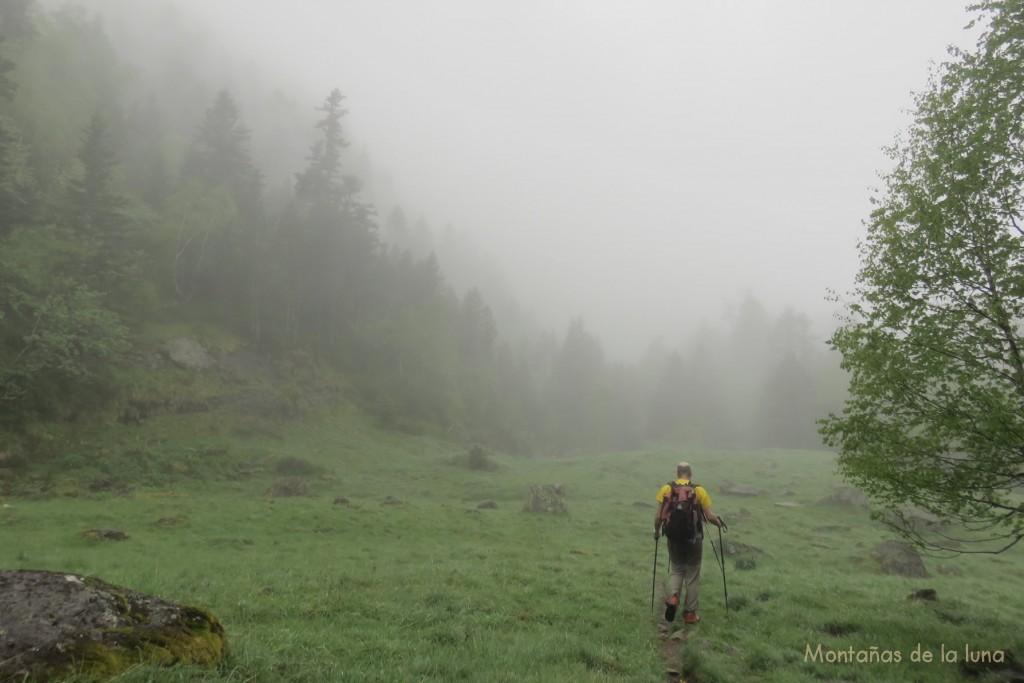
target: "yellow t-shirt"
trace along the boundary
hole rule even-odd
[[[709,509],[711,505],[711,500],[705,489],[700,485],[695,485],[695,494],[699,503],[703,509]],[[671,486],[667,484],[660,488],[656,496],[656,500],[660,505],[663,501],[671,492]],[[680,478],[674,482],[681,485],[690,483],[689,479]]]

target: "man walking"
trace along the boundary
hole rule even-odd
[[[671,570],[669,578],[669,596],[666,602],[665,619],[670,622],[674,621],[680,601],[680,594],[684,594],[683,611],[684,624],[695,624],[701,619],[697,613],[699,602],[699,586],[702,558],[703,520],[722,528],[725,522],[711,511],[711,499],[703,487],[692,482],[692,468],[688,462],[680,462],[677,467],[677,479],[661,487],[656,496],[659,505],[654,521],[654,537],[657,542],[664,531],[668,542]]]

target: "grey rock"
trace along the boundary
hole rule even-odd
[[[548,485],[531,486],[524,508],[526,512],[550,512],[564,514],[568,512],[565,496],[565,486],[560,484],[555,485],[547,484]]]
[[[883,573],[912,577],[928,577],[929,575],[919,554],[906,543],[898,540],[891,540],[879,544],[872,550],[871,555],[878,562]]]
[[[49,680],[63,678],[81,670],[107,679],[139,664],[187,664],[216,665],[227,652],[227,639],[223,628],[214,615],[200,608],[185,606],[110,584],[96,578],[61,572],[19,570],[0,572],[0,680]]]
[[[216,365],[217,361],[207,351],[203,346],[193,339],[181,337],[167,341],[166,350],[171,360],[181,367],[192,370],[203,370]]]

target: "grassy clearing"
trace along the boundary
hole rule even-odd
[[[916,644],[927,650],[1002,649],[1024,654],[1021,553],[927,561],[930,579],[909,579],[876,574],[869,551],[890,535],[860,510],[817,506],[835,482],[832,457],[819,453],[726,454],[666,451],[547,461],[491,455],[494,471],[457,466],[466,449],[432,439],[382,433],[354,412],[303,425],[263,425],[260,430],[219,425],[211,414],[152,418],[145,434],[156,469],[140,464],[152,485],[129,493],[91,492],[72,476],[64,485],[80,495],[46,500],[6,499],[0,514],[0,567],[74,571],[214,611],[226,626],[233,651],[219,670],[141,668],[118,681],[665,681],[665,664],[650,601],[653,542],[650,536],[653,494],[685,456],[731,526],[726,538],[764,549],[749,558],[726,557],[730,612],[724,610],[721,575],[706,547],[701,610],[705,621],[690,630],[675,662],[691,681],[960,681],[955,664],[909,662]],[[521,509],[530,485],[565,484],[569,515],[528,514]],[[820,643],[824,651],[899,650],[900,663],[831,663],[804,660]],[[270,499],[263,492],[285,475],[310,485],[306,496]],[[96,542],[75,535],[84,528],[119,527],[132,537],[124,542]],[[765,489],[757,498],[720,494],[720,482],[731,480]],[[231,479],[204,480],[196,476],[211,457]],[[907,594],[924,586],[938,590],[938,602],[907,601]],[[119,445],[109,455],[121,469],[133,466]],[[657,583],[667,574],[663,547]],[[495,501],[494,509],[477,509],[482,501]],[[939,564],[962,574],[938,574]],[[405,505],[382,505],[390,495]]]

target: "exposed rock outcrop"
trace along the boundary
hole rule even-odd
[[[881,569],[884,573],[912,577],[928,577],[929,575],[919,554],[906,543],[898,540],[891,540],[879,544],[872,551],[871,555],[879,564]]]
[[[192,339],[181,337],[167,341],[166,349],[169,357],[176,364],[184,368],[194,370],[204,370],[218,363],[200,343]]]
[[[549,485],[531,486],[524,510],[530,512],[547,512],[564,513],[568,512],[565,497],[565,489],[563,485]]]
[[[227,653],[227,639],[223,628],[214,615],[203,609],[178,604],[107,583],[96,578],[61,572],[19,570],[0,572],[0,680],[21,680],[52,681],[80,672],[110,678],[137,664],[194,664],[213,667]]]

